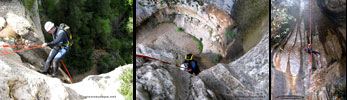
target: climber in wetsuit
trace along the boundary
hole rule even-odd
[[[193,72],[196,76],[197,75],[200,73],[199,65],[198,67],[197,61],[193,60],[193,54],[187,54],[185,57],[185,61],[182,62],[183,67],[184,65],[184,69],[186,69],[189,73],[193,74]]]
[[[65,30],[69,29],[69,26],[65,25],[67,24],[62,24],[58,27],[53,25],[55,24],[49,21],[47,22],[46,22],[44,27],[47,32],[53,36],[53,41],[51,42],[42,44],[43,47],[50,46],[54,46],[49,55],[46,61],[44,71],[42,72],[41,73],[46,75],[51,64],[51,62],[54,64],[53,65],[53,77],[56,77],[56,75],[58,67],[59,60],[65,55],[68,50],[68,46],[66,46],[68,38],[66,31],[63,30],[67,29]]]
[[[316,55],[321,54],[318,52],[310,49],[311,44],[307,44],[309,45],[305,47],[305,51],[310,54],[312,53]]]

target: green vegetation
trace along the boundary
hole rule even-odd
[[[67,68],[78,69],[77,71],[72,71],[72,74],[77,74],[82,73],[89,70],[94,64],[98,64],[98,69],[100,73],[108,72],[121,65],[129,63],[133,63],[133,16],[133,0],[63,0],[42,0],[39,6],[39,10],[42,26],[43,26],[46,21],[51,21],[58,25],[61,23],[65,23],[71,27],[71,33],[73,36],[73,41],[74,43],[66,55],[63,59],[67,66],[70,66]],[[97,63],[93,61],[93,53],[97,50],[104,50],[106,54],[102,53],[103,55],[98,59],[96,59]],[[45,37],[45,41],[49,42],[52,41],[52,36],[48,34],[43,30]],[[26,1],[31,1],[29,0],[23,0]]]
[[[222,57],[220,54],[218,54],[214,56],[213,57],[212,61],[215,63],[221,62],[220,61]]]
[[[27,10],[31,10],[33,7],[35,0],[20,0],[23,4],[24,6]]]
[[[203,44],[202,43],[199,39],[192,35],[190,35],[193,39],[194,41],[198,42],[198,49],[200,52],[201,54],[203,49]]]
[[[201,1],[197,1],[197,3],[201,6],[203,6],[203,2]]]
[[[178,28],[177,31],[178,32],[182,32],[185,31],[181,28]]]
[[[173,17],[174,17],[178,14],[175,12],[174,12],[169,15]]]
[[[272,5],[271,9],[271,13],[273,14],[271,17],[272,21],[271,22],[271,30],[272,34],[276,34],[272,37],[276,42],[280,41],[286,37],[290,31],[289,30],[290,26],[291,28],[291,23],[295,23],[296,22],[296,18],[288,13],[288,8],[292,6],[287,5],[289,4],[287,3],[283,3],[283,5],[279,5],[280,7],[275,6],[277,5]],[[272,0],[271,3],[273,4],[275,1]]]
[[[210,34],[210,38],[212,35],[213,31],[212,27],[209,32]]]
[[[98,67],[97,68],[99,73],[105,73],[115,69],[116,68],[121,65],[125,65],[125,61],[121,59],[117,60],[117,58],[116,57],[111,55],[111,54],[108,53],[104,55],[100,55],[102,56],[98,59],[97,64]]]
[[[227,40],[232,41],[235,37],[236,33],[233,33],[231,29],[232,28],[227,28],[227,31],[225,35],[226,35]]]
[[[124,68],[123,73],[120,77],[121,81],[122,80],[121,84],[121,88],[118,91],[124,96],[126,100],[133,100],[133,68],[127,68],[129,69],[125,69]]]

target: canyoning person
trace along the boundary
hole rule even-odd
[[[305,51],[310,54],[312,53],[316,55],[321,54],[318,52],[310,49],[311,45],[312,44],[307,44],[309,45],[305,47]]]
[[[48,43],[44,43],[43,42],[42,47],[51,46],[53,46],[53,49],[51,49],[50,53],[45,63],[44,71],[42,72],[41,73],[46,75],[51,64],[52,62],[53,67],[53,71],[54,71],[52,76],[55,77],[57,72],[59,60],[64,56],[69,49],[69,46],[71,46],[72,42],[71,40],[72,38],[71,34],[67,31],[71,28],[69,26],[63,23],[58,26],[54,26],[54,23],[50,21],[49,21],[45,23],[44,28],[50,35],[51,33],[53,37],[53,41]]]
[[[187,54],[185,57],[185,59],[182,63],[181,67],[183,68],[180,68],[184,70],[184,69],[188,71],[188,72],[192,74],[195,73],[193,74],[198,75],[200,72],[199,65],[198,67],[197,61],[193,60],[193,56],[195,55],[192,54]]]

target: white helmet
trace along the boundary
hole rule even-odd
[[[45,23],[44,27],[47,32],[54,27],[54,23],[50,21],[49,21]]]

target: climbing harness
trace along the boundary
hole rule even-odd
[[[311,44],[312,39],[311,36],[312,36],[311,33],[311,12],[312,0],[310,0],[310,14],[309,19],[310,17],[309,21],[310,19],[309,30],[310,28],[310,32],[309,45],[310,43]],[[311,65],[309,77],[309,89],[310,89],[311,85],[311,81],[310,80],[311,80],[312,68],[313,65],[312,60],[312,55],[313,53],[310,54],[311,58]],[[309,100],[311,100],[311,92],[309,91]],[[309,46],[310,50],[312,50],[311,45],[310,45]]]
[[[156,60],[166,64],[173,64],[162,60],[161,60],[151,57],[143,55],[136,54],[136,57],[140,57],[150,59]],[[176,65],[176,67],[183,68],[185,67],[181,67]],[[189,69],[186,71],[191,71]],[[201,68],[200,71],[201,72],[202,72]]]
[[[0,56],[3,55],[11,54],[14,53],[23,51],[30,50],[38,48],[42,48],[42,45],[0,45],[0,47],[3,47],[3,49],[5,52],[6,53],[1,53]],[[10,52],[9,52],[4,48],[6,47],[13,47],[11,48],[18,47],[30,47],[32,48],[20,49],[22,50],[17,50]],[[60,60],[61,62],[68,74],[72,83],[73,83],[73,80],[70,74],[62,60]]]
[[[72,35],[69,31],[70,28],[67,24],[61,23],[58,28],[60,30],[64,31],[66,35],[67,39],[65,44],[64,45],[62,40],[61,43],[60,42],[59,46],[67,47],[67,48],[72,46],[73,42],[72,39]]]

